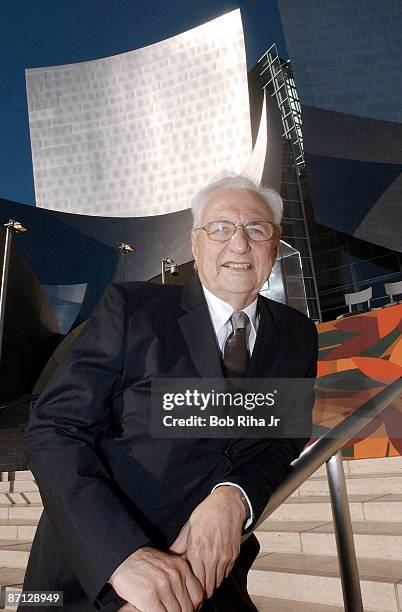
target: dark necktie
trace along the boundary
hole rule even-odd
[[[244,377],[247,371],[249,360],[246,338],[247,326],[249,322],[249,318],[247,314],[242,311],[234,311],[230,319],[232,325],[233,331],[228,337],[224,346],[224,350],[223,361],[224,361],[226,377],[231,378]]]

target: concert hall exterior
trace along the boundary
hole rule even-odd
[[[303,178],[312,249],[316,266],[316,276],[323,320],[333,319],[345,311],[344,294],[363,290],[370,286],[373,290],[372,307],[380,307],[388,301],[383,283],[400,281],[402,268],[402,220],[401,209],[402,187],[402,96],[400,38],[402,5],[399,1],[380,2],[365,0],[354,2],[347,0],[278,0],[284,35],[302,109],[304,150],[307,174]]]
[[[189,236],[192,223],[190,200],[199,187],[223,171],[241,172],[281,192],[284,204],[280,256],[263,294],[301,310],[318,323],[319,353],[312,441],[323,436],[303,457],[278,491],[283,502],[257,530],[262,552],[249,573],[248,588],[258,609],[325,611],[342,610],[353,589],[341,589],[339,570],[346,580],[355,576],[343,474],[345,470],[365,610],[397,610],[402,600],[401,570],[402,440],[397,428],[400,407],[396,401],[381,408],[358,436],[352,435],[349,416],[368,400],[375,406],[375,394],[394,383],[402,370],[401,304],[385,304],[384,282],[401,280],[401,161],[400,51],[397,45],[402,4],[397,0],[382,3],[375,0],[278,0],[290,60],[282,60],[273,44],[248,73],[240,10],[235,10],[191,30],[142,49],[76,64],[27,69],[26,79],[36,207],[0,199],[4,223],[13,218],[29,228],[27,234],[12,234],[0,371],[0,608],[6,587],[21,588],[30,545],[43,504],[27,460],[23,437],[29,414],[43,388],[82,329],[106,286],[112,281],[162,281],[163,259],[170,258],[181,267],[176,278],[166,273],[166,283],[181,283],[194,273]],[[367,288],[373,286],[373,310],[348,316],[344,294]],[[339,444],[337,454],[323,455],[332,434]],[[348,554],[338,553],[332,519],[337,515],[339,541]],[[0,253],[6,252],[4,230],[0,231]],[[332,509],[326,475],[331,473]],[[293,476],[303,476],[295,490]]]

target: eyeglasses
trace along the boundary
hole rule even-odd
[[[258,221],[245,224],[235,224],[229,221],[213,221],[204,226],[195,228],[195,230],[202,230],[206,231],[208,238],[215,241],[224,242],[233,238],[238,227],[243,227],[244,230],[248,239],[254,241],[267,241],[272,239],[275,232],[276,226],[272,223],[268,221]]]

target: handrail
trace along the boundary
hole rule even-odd
[[[338,556],[345,608],[346,612],[358,612],[363,610],[355,551],[342,462],[341,449],[343,445],[357,434],[396,399],[402,392],[402,376],[369,400],[352,414],[304,450],[299,457],[292,464],[292,471],[270,497],[265,509],[254,526],[253,531],[265,520],[303,483],[320,467],[326,462],[330,489],[332,510],[334,521]],[[250,534],[243,537],[244,542]]]
[[[37,400],[40,394],[36,393],[32,393],[23,396],[17,399],[18,400],[13,400],[4,404],[0,405],[0,410],[18,406],[22,404],[23,404]]]
[[[299,457],[292,464],[293,470],[270,497],[268,504],[257,522],[256,527],[278,508],[293,492],[346,443],[350,439],[358,433],[390,404],[396,398],[402,393],[402,377],[389,385],[369,400],[352,414],[304,450]]]

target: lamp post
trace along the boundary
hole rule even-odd
[[[1,360],[3,338],[6,297],[8,276],[10,257],[12,238],[13,233],[24,233],[28,231],[27,227],[23,226],[20,222],[10,219],[9,222],[3,225],[6,229],[6,234],[1,282],[0,293],[0,364]]]
[[[135,246],[127,243],[121,243],[121,244],[118,248],[120,252],[120,282],[124,282],[125,270],[125,263],[124,259],[126,254],[134,252],[136,250]]]
[[[168,258],[162,258],[161,261],[161,281],[164,285],[166,280],[165,275],[166,271],[170,271],[171,275],[174,276],[178,275],[178,271],[179,267],[172,259]]]

